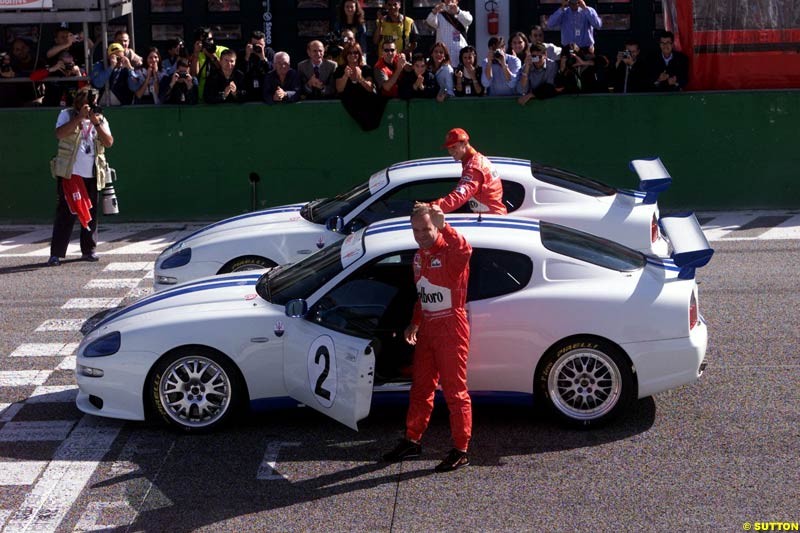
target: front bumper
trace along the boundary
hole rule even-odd
[[[161,269],[157,262],[154,271],[154,281],[153,283],[155,292],[169,288],[181,283],[204,277],[212,276],[216,275],[223,265],[222,263],[210,261],[193,261],[185,266],[172,269]]]

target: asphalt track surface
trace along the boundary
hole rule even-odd
[[[476,405],[470,466],[449,474],[435,474],[432,469],[450,448],[445,406],[437,406],[420,459],[392,466],[377,461],[402,433],[405,405],[376,405],[357,433],[305,407],[265,413],[213,435],[184,435],[149,424],[112,421],[82,415],[74,405],[74,350],[81,334],[69,329],[101,308],[149,292],[154,253],[187,227],[177,224],[167,232],[143,227],[100,247],[100,263],[68,261],[58,268],[45,268],[47,237],[14,248],[15,234],[32,228],[0,227],[0,527],[7,531],[632,531],[743,531],[745,523],[776,522],[792,525],[800,522],[800,356],[799,225],[793,226],[796,215],[759,214],[728,228],[706,216],[703,224],[716,252],[710,264],[699,271],[701,311],[709,325],[708,367],[700,382],[638,402],[633,410],[608,427],[587,431],[563,429],[527,406]],[[101,236],[113,236],[114,227],[106,225]],[[782,226],[786,231],[777,238],[773,228]]]

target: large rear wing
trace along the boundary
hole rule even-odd
[[[659,222],[663,233],[668,237],[673,249],[671,256],[675,263],[680,269],[678,279],[693,279],[695,275],[695,269],[706,265],[710,260],[714,252],[707,240],[694,213],[685,213],[662,216]]]
[[[647,159],[638,159],[630,161],[629,168],[637,174],[640,181],[638,189],[646,194],[643,200],[643,204],[652,204],[656,202],[659,194],[669,188],[672,182],[672,178],[667,170],[664,166],[659,157]]]

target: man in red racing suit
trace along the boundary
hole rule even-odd
[[[386,461],[393,462],[421,455],[420,441],[431,417],[437,383],[441,384],[449,411],[451,432],[454,448],[436,469],[439,473],[449,471],[469,464],[467,451],[471,436],[472,419],[471,402],[467,388],[467,361],[470,333],[465,307],[472,248],[458,232],[445,222],[444,214],[438,205],[417,203],[410,217],[415,238],[420,247],[414,257],[414,276],[418,296],[411,323],[405,331],[405,341],[415,346],[410,402],[406,422],[406,437],[390,452],[383,456]]]
[[[491,163],[487,158],[475,150],[469,143],[469,137],[466,131],[460,128],[454,128],[449,131],[443,146],[454,159],[462,162],[462,176],[456,188],[448,195],[433,202],[441,207],[444,213],[449,213],[461,207],[465,202],[469,202],[469,206],[472,211],[478,213],[507,214],[507,210],[503,202],[503,190],[502,183]]]

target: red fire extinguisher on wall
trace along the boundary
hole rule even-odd
[[[487,30],[490,35],[497,35],[499,32],[499,15],[496,10],[497,6],[497,2],[494,0],[488,0],[485,4],[485,8],[488,13],[487,16]]]

